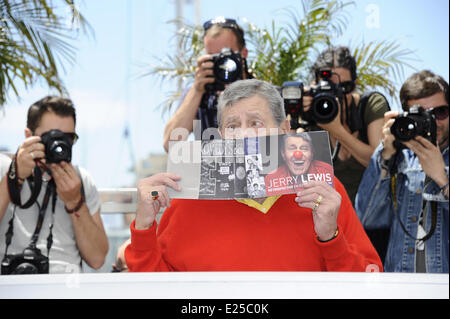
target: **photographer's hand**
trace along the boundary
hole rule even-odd
[[[424,172],[440,187],[444,186],[448,182],[448,178],[445,169],[445,165],[442,154],[439,147],[433,144],[428,140],[421,136],[416,136],[414,140],[402,143],[414,152],[417,156]]]
[[[216,80],[213,75],[213,68],[214,64],[211,60],[211,55],[205,55],[198,58],[197,63],[197,68],[195,72],[195,77],[193,86],[196,91],[202,95],[206,92],[205,86],[207,84],[212,83]]]
[[[395,121],[395,117],[399,116],[399,112],[395,111],[389,111],[384,114],[384,124],[382,130],[382,140],[383,146],[382,157],[387,160],[391,158],[396,152],[396,148],[394,146],[395,137],[391,132],[391,127]]]
[[[81,181],[77,173],[71,163],[66,163],[64,161],[58,164],[53,164],[49,166],[51,170],[53,179],[54,179],[58,196],[65,204],[69,209],[75,208],[82,196],[81,191]]]
[[[17,155],[17,162],[18,178],[25,179],[31,175],[34,168],[36,166],[35,159],[45,158],[45,149],[44,144],[40,143],[41,139],[40,136],[32,136],[27,138],[19,148]]]
[[[170,173],[161,173],[142,179],[137,186],[137,209],[135,223],[135,229],[140,230],[148,229],[152,226],[156,216],[161,207],[170,207],[170,198],[167,191],[167,187],[171,187],[175,190],[180,191],[181,187],[175,182],[181,180],[180,176]],[[158,191],[158,196],[154,199],[152,195],[154,191]]]

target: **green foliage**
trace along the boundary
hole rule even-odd
[[[307,83],[312,80],[310,69],[320,52],[330,46],[345,45],[339,42],[339,38],[343,35],[351,17],[346,9],[355,5],[354,1],[326,0],[301,0],[301,13],[295,8],[286,8],[282,10],[290,21],[278,27],[273,20],[269,28],[260,28],[251,22],[245,21],[240,23],[244,28],[249,53],[248,62],[249,69],[255,77],[272,83],[279,86],[286,81],[299,80]],[[362,92],[369,88],[384,91],[393,97],[397,92],[395,80],[400,81],[404,74],[405,67],[414,68],[407,62],[412,60],[413,51],[403,48],[395,41],[382,40],[378,42],[362,43],[354,47],[348,45],[356,59],[358,76],[357,89]],[[178,21],[171,21],[171,23],[182,23],[183,27],[177,33],[176,37],[181,54],[177,55],[169,55],[164,59],[157,59],[157,64],[144,74],[158,77],[161,81],[168,80],[178,80],[179,89],[169,93],[167,101],[163,101],[164,111],[168,111],[181,94],[180,89],[190,84],[193,80],[197,57],[202,53],[203,47],[202,35],[203,31],[201,27]]]
[[[313,63],[312,59],[320,49],[331,45],[331,39],[341,36],[347,25],[349,17],[344,8],[353,4],[353,2],[316,0],[302,2],[302,14],[297,13],[294,7],[282,10],[290,17],[291,22],[285,27],[276,28],[274,20],[270,30],[257,28],[253,23],[247,23],[246,34],[254,50],[250,50],[251,69],[256,78],[269,81],[276,85],[282,85],[283,82],[298,79],[305,81],[309,78],[309,69]]]
[[[80,28],[84,33],[90,27],[84,18],[76,8],[73,0],[60,0],[61,7],[54,6],[52,1],[46,0],[0,0],[0,107],[6,102],[9,90],[13,91],[16,96],[21,96],[16,83],[21,82],[27,89],[40,80],[44,80],[49,88],[55,89],[61,94],[68,94],[60,77],[59,65],[65,62],[74,63],[75,59],[75,47],[68,42],[76,37],[74,36]]]

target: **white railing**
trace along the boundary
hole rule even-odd
[[[9,298],[135,298],[218,299],[269,299],[352,298],[380,298],[384,299],[427,298],[449,299],[449,274],[366,273],[300,272],[189,272],[167,273],[136,273],[90,274],[31,275],[0,276],[0,299]]]
[[[137,188],[99,188],[100,196],[102,200],[101,213],[104,214],[114,214],[119,213],[123,214],[136,212],[137,196]]]

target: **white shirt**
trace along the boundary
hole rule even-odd
[[[54,216],[53,237],[53,244],[50,251],[50,273],[72,273],[81,271],[81,257],[76,244],[74,231],[71,219],[69,215],[65,210],[64,203],[61,199],[57,198]],[[43,181],[41,190],[36,203],[29,208],[24,210],[16,206],[14,221],[13,237],[7,253],[12,254],[21,253],[29,244],[35,229],[39,213],[39,209],[38,204],[42,205],[47,183]],[[98,192],[91,176],[83,168],[78,168],[84,188],[86,203],[91,216],[99,211],[101,204]],[[49,233],[49,229],[52,219],[52,205],[50,199],[38,240],[37,245],[43,255],[47,256],[47,237]],[[3,259],[5,252],[5,234],[8,230],[9,222],[13,215],[14,206],[11,202],[7,208],[3,218],[0,222],[0,258]],[[11,162],[10,158],[0,153],[0,177],[2,178],[7,174]],[[27,181],[22,185],[21,196],[22,203],[24,203],[30,198],[31,192]]]

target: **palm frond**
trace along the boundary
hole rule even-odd
[[[21,81],[26,88],[36,83],[39,79],[43,79],[49,87],[55,89],[62,94],[68,95],[60,75],[60,68],[64,68],[65,64],[74,64],[76,50],[71,41],[76,38],[74,31],[76,31],[75,24],[85,32],[92,30],[88,23],[77,9],[73,0],[60,0],[61,8],[57,7],[51,0],[0,0],[0,43],[1,61],[0,70],[1,74],[0,91],[0,107],[6,102],[9,88],[19,97],[14,81]],[[68,17],[61,13],[62,8],[69,8]],[[72,25],[67,25],[67,18],[71,19]]]
[[[396,83],[403,80],[405,76],[405,68],[415,69],[410,62],[418,61],[412,50],[406,48],[402,48],[399,41],[393,40],[383,40],[378,42],[372,41],[367,44],[362,43],[354,48],[353,55],[357,63],[358,77],[358,82],[357,87],[360,91],[364,91],[368,89],[381,88],[385,90],[393,97],[397,94]]]

